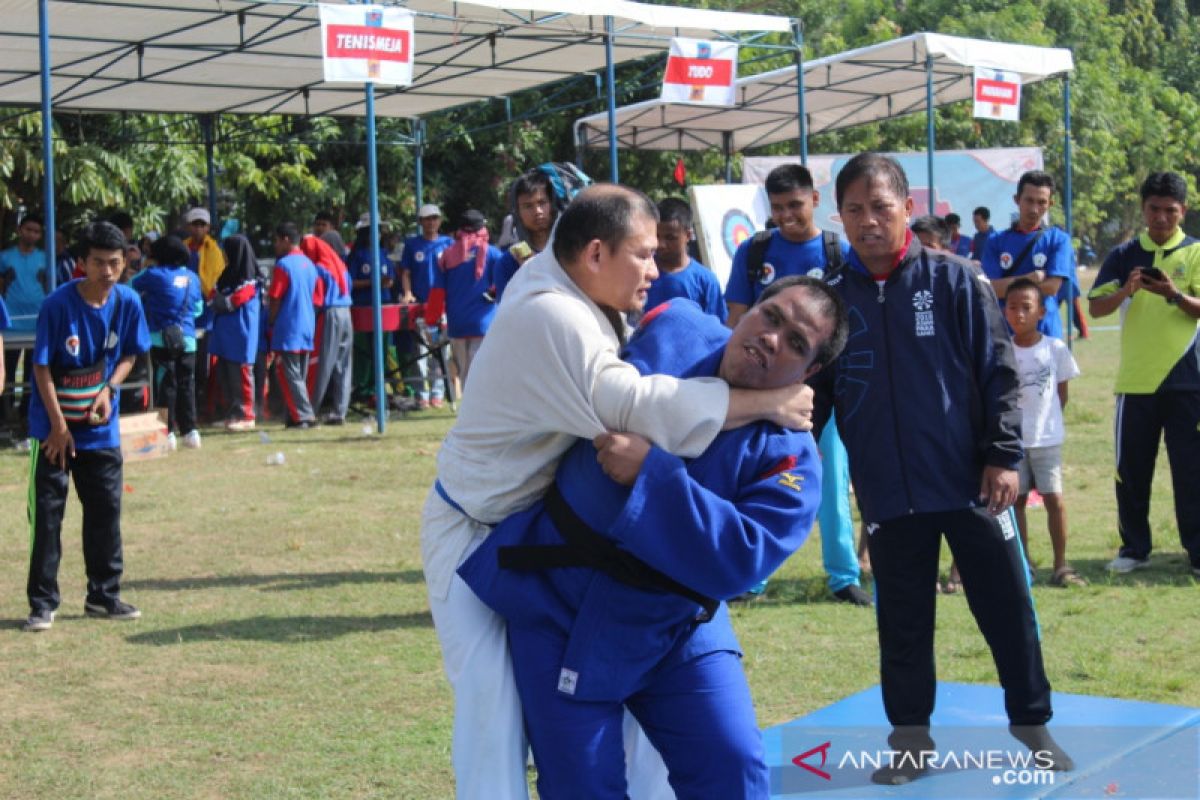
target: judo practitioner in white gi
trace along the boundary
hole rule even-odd
[[[455,574],[456,567],[487,537],[492,525],[537,500],[552,480],[560,456],[580,437],[590,439],[608,431],[631,431],[645,436],[666,451],[687,457],[701,454],[721,430],[762,418],[792,428],[807,426],[812,393],[797,386],[762,391],[731,389],[719,378],[680,380],[665,376],[643,376],[617,356],[625,331],[620,312],[640,309],[656,271],[653,256],[657,241],[657,209],[646,196],[622,186],[598,185],[581,192],[559,218],[551,246],[525,264],[513,280],[473,366],[458,418],[438,454],[438,479],[425,504],[422,521],[422,557],[432,613],[455,698],[453,758],[457,795],[460,799],[501,800],[526,798],[526,746],[503,620],[481,602]]]

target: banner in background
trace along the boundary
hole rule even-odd
[[[370,82],[393,85],[408,85],[412,83],[413,69],[414,18],[411,12],[395,7],[319,4],[325,82]]]
[[[976,66],[974,78],[974,117],[1007,121],[1019,121],[1020,115],[1021,80],[1018,73]]]
[[[676,37],[671,39],[661,95],[662,101],[704,105],[731,106],[735,104],[734,84],[737,77],[738,47],[736,43],[707,41]]]
[[[980,206],[990,208],[992,225],[999,230],[1009,225],[1016,216],[1016,207],[1013,198],[1020,175],[1027,171],[1044,168],[1041,147],[935,151],[935,169],[936,190],[931,192],[927,184],[927,156],[924,152],[890,153],[906,172],[914,202],[914,217],[932,213],[941,216],[954,211],[962,217],[962,234],[969,236],[974,232],[971,223],[973,209]],[[834,181],[841,167],[853,156],[849,154],[809,156],[808,163],[820,199],[814,213],[817,226],[823,229],[841,231],[842,227],[837,213]],[[763,184],[771,169],[783,163],[799,163],[798,156],[784,157],[745,157],[743,169],[743,181],[748,184]]]

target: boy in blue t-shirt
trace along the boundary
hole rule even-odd
[[[690,257],[687,244],[694,238],[692,210],[686,202],[677,198],[667,198],[659,203],[658,244],[655,256],[660,276],[653,281],[647,295],[645,306],[647,311],[674,297],[686,297],[696,302],[707,313],[715,316],[722,322],[726,322],[727,312],[719,282],[711,270]]]
[[[140,618],[140,610],[120,599],[119,586],[123,568],[119,507],[123,488],[123,464],[118,423],[119,389],[138,355],[149,350],[150,339],[140,300],[132,290],[118,283],[125,267],[126,241],[120,230],[108,222],[95,222],[83,232],[84,278],[66,283],[46,298],[38,315],[33,359],[36,390],[32,394],[29,418],[33,482],[30,513],[32,544],[27,590],[31,613],[23,628],[28,631],[49,630],[61,600],[56,576],[61,558],[60,533],[70,474],[83,509],[83,546],[87,577],[86,614],[96,617],[124,620]]]
[[[832,254],[839,264],[846,262],[850,248],[844,239],[839,238],[834,248],[826,242],[826,234],[815,224],[814,211],[821,201],[811,174],[803,165],[793,163],[778,166],[768,174],[765,184],[773,225],[760,266],[750,264],[753,239],[744,240],[735,253],[725,294],[728,311],[728,325],[734,328],[748,308],[756,303],[766,287],[779,278],[792,275],[804,275],[822,279],[837,265],[830,263]],[[835,424],[826,427],[819,442],[823,465],[822,503],[819,513],[823,560],[830,589],[836,600],[866,607],[872,602],[859,585],[861,572],[855,548],[849,497],[849,459]],[[762,587],[757,587],[750,594],[761,593]]]
[[[984,273],[990,279],[997,298],[1004,298],[1010,285],[1017,277],[1027,277],[1040,287],[1046,313],[1037,328],[1042,334],[1064,339],[1057,296],[1063,282],[1073,278],[1075,265],[1073,247],[1067,233],[1058,227],[1042,225],[1043,219],[1053,204],[1054,178],[1043,170],[1025,172],[1019,179],[1017,193],[1014,197],[1019,212],[1018,219],[1010,228],[992,235],[985,244],[981,260]]]
[[[463,213],[456,232],[454,244],[440,255],[424,319],[428,325],[435,325],[445,310],[452,355],[460,380],[465,384],[470,365],[495,315],[496,306],[491,290],[493,272],[502,255],[501,251],[490,244],[486,221],[481,212],[471,209]]]
[[[402,293],[401,303],[427,303],[434,278],[434,272],[442,252],[453,244],[453,238],[439,233],[442,217],[440,208],[434,204],[425,204],[419,209],[418,220],[421,232],[405,240],[400,264]],[[415,361],[414,368],[406,381],[416,396],[419,408],[440,407],[444,404],[444,378],[440,359],[431,353]],[[445,343],[440,341],[441,332],[439,327],[426,325],[422,319],[417,322],[420,336],[433,348],[442,349]],[[413,336],[411,331],[397,332],[397,339]]]

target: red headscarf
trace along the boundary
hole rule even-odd
[[[342,294],[349,295],[348,273],[347,268],[341,257],[336,253],[330,245],[320,238],[313,235],[305,235],[301,240],[299,248],[310,260],[324,268],[334,277]]]
[[[466,261],[472,249],[477,249],[475,260],[475,280],[479,280],[484,272],[489,241],[489,234],[486,226],[474,231],[462,229],[455,232],[455,243],[443,251],[439,259],[439,268],[443,270],[455,267]]]

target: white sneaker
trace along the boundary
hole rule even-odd
[[[170,432],[167,436],[167,444],[168,450],[172,452],[177,451],[178,445],[176,434],[174,432]]]
[[[198,430],[192,430],[183,437],[183,444],[186,448],[193,449],[199,449],[201,446],[201,436]]]
[[[1139,559],[1122,556],[1118,556],[1107,564],[1107,569],[1112,572],[1120,574],[1130,573],[1135,570],[1144,568],[1149,566],[1150,562],[1149,558]]]
[[[255,419],[239,419],[237,420],[230,420],[225,423],[226,430],[236,432],[254,430],[256,426]]]

